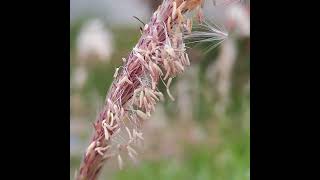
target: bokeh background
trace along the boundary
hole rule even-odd
[[[250,1],[243,1],[236,3],[225,3],[221,1],[216,1],[216,6],[209,0],[204,5],[205,16],[226,27],[230,37],[216,48],[208,52],[205,51],[211,44],[198,44],[188,49],[191,65],[186,69],[185,73],[175,78],[171,87],[171,92],[176,99],[173,103],[165,93],[166,101],[157,104],[156,111],[152,116],[151,120],[145,123],[144,128],[145,143],[139,157],[139,163],[135,165],[129,161],[125,161],[125,168],[120,171],[115,159],[108,161],[104,168],[100,179],[130,180],[135,179],[191,179],[246,180],[250,179]],[[115,68],[121,65],[122,57],[126,57],[140,37],[139,28],[142,24],[131,16],[135,16],[145,22],[150,18],[151,14],[162,0],[70,0],[70,99],[71,103],[70,126],[70,179],[73,179],[75,171],[79,166],[92,134],[93,128],[92,124],[103,104],[107,92],[112,81]]]

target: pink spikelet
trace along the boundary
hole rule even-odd
[[[183,37],[187,32],[191,33],[191,20],[186,18],[183,14],[196,8],[194,0],[164,0],[152,16],[149,23],[145,25],[140,39],[127,58],[123,58],[123,64],[121,68],[117,68],[114,76],[114,80],[107,94],[104,107],[97,118],[94,124],[94,133],[91,142],[86,151],[76,179],[80,180],[96,180],[106,160],[112,157],[118,159],[119,167],[123,168],[123,156],[126,155],[135,162],[138,155],[137,149],[144,139],[141,129],[143,122],[149,119],[154,111],[156,103],[163,99],[164,95],[158,90],[157,86],[160,80],[167,81],[167,92],[169,97],[174,100],[169,90],[170,83],[174,77],[183,72],[190,63],[186,51]]]

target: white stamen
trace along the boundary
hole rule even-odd
[[[142,137],[143,133],[142,132],[138,133],[140,132],[136,132],[137,137],[141,139],[142,140],[144,140],[143,135]]]
[[[114,118],[113,113],[110,113],[111,121],[109,122],[113,123]]]
[[[145,30],[147,30],[149,26],[147,25],[149,24],[145,24],[144,29]]]
[[[109,135],[108,129],[107,128],[105,123],[103,127],[104,131],[105,139],[106,140],[108,141],[110,136]]]
[[[174,97],[172,96],[169,89],[167,87],[167,93],[172,101],[175,101]]]
[[[143,91],[140,92],[139,103],[139,107],[142,108],[143,99],[144,95]]]
[[[176,57],[176,55],[173,48],[167,45],[165,45],[165,51],[172,57]]]
[[[133,154],[138,155],[138,154],[132,147],[128,145],[127,147],[128,151],[132,152]]]
[[[173,78],[169,78],[167,82],[167,83],[166,87],[169,88],[171,84]]]
[[[148,103],[146,97],[144,97],[143,100],[143,104],[146,109],[147,109],[148,105]]]
[[[143,65],[145,65],[144,57],[138,52],[137,52],[134,54]]]
[[[183,10],[184,6],[185,8],[186,2],[187,1],[183,1],[178,8],[180,11]]]
[[[168,30],[167,29],[168,33],[171,33],[171,18],[169,15],[167,22],[167,28]]]
[[[179,61],[174,61],[175,64],[178,68],[179,69],[182,71],[184,71],[184,67],[182,65]]]
[[[88,147],[86,152],[86,156],[88,156],[88,155],[92,150],[95,146],[96,145],[96,141],[92,142]]]
[[[152,98],[153,98],[158,101],[159,101],[159,100],[156,95],[151,91],[153,90],[148,90]]]
[[[116,70],[113,76],[115,78],[116,78],[118,74],[119,68],[116,68]]]
[[[127,82],[129,84],[133,84],[128,78],[126,75],[125,77],[124,77],[119,81],[119,85],[120,85],[125,82]]]
[[[125,127],[128,134],[130,141],[132,138],[131,133],[128,127]]]
[[[160,92],[154,91],[153,93],[157,95],[158,97],[159,95],[160,100],[163,101],[164,101],[164,95]]]
[[[101,151],[105,151],[111,146],[107,146],[105,147],[99,147],[95,148],[95,152],[96,151],[102,156],[105,154]]]
[[[187,53],[185,53],[186,57],[187,65],[190,66],[190,61]]]
[[[110,109],[108,109],[107,114],[106,120],[107,119],[111,118],[110,117]]]
[[[172,13],[172,18],[174,21],[176,14],[176,3],[174,0],[173,4]]]

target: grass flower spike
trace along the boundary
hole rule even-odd
[[[164,95],[157,87],[160,81],[165,81],[166,91],[169,97],[173,100],[175,99],[171,94],[169,88],[173,78],[185,71],[186,67],[190,65],[184,42],[184,37],[186,33],[190,33],[192,29],[192,21],[182,14],[193,10],[201,5],[202,1],[188,0],[164,0],[163,2],[153,14],[149,22],[143,28],[141,37],[127,58],[123,58],[123,65],[115,71],[114,80],[107,94],[105,103],[94,124],[94,133],[89,146],[84,154],[84,158],[77,176],[77,180],[93,180],[97,178],[106,160],[113,157],[117,159],[121,169],[125,164],[123,156],[127,156],[135,162],[139,154],[137,150],[144,139],[141,129],[143,122],[148,120],[155,109],[156,103],[164,99]]]

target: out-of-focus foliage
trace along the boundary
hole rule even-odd
[[[219,120],[218,125],[217,123],[219,134],[219,142],[216,144],[210,144],[205,142],[197,144],[187,144],[183,145],[184,151],[183,158],[179,161],[174,158],[170,158],[164,157],[161,159],[143,162],[140,166],[135,167],[131,167],[115,174],[114,179],[122,180],[129,179],[196,179],[203,180],[218,179],[225,180],[223,179],[234,180],[248,180],[250,172],[250,149],[248,121],[248,116],[249,112],[248,105],[248,101],[242,105],[245,107],[242,111],[241,115],[236,118],[232,118],[229,116]]]

